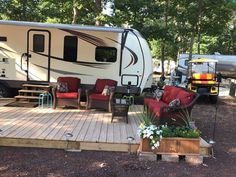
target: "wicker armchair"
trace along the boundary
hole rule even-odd
[[[62,83],[66,83],[67,87],[67,91],[65,92],[60,92],[60,90],[58,90],[58,86],[53,88],[52,90],[53,96],[53,109],[60,106],[70,106],[79,108],[80,107],[80,103],[81,89],[79,88],[80,86],[80,79],[75,77],[59,77],[57,80],[57,84]]]
[[[116,81],[109,79],[97,79],[94,88],[89,90],[86,90],[86,95],[87,101],[86,108],[89,109],[95,108],[98,109],[103,109],[109,111],[107,112],[111,112],[112,103],[114,94],[115,93],[115,89],[117,85],[117,81]],[[113,87],[113,89],[109,91],[109,94],[107,95],[103,95],[102,93],[105,87],[106,86]]]
[[[162,98],[158,101],[156,99],[150,98],[145,98],[144,101],[144,110],[148,111],[154,118],[153,120],[155,124],[162,125],[166,125],[164,124],[173,125],[184,125],[185,123],[182,117],[185,114],[191,114],[191,111],[196,102],[199,97],[199,94],[191,91],[187,89],[174,86],[165,86],[164,91]],[[181,105],[177,107],[172,107],[168,104],[173,100],[177,98],[181,101]]]

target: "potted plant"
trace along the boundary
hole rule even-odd
[[[185,125],[181,126],[169,126],[167,125],[157,126],[153,124],[153,116],[152,116],[148,114],[144,114],[144,120],[140,125],[138,129],[138,133],[141,139],[141,141],[139,151],[146,152],[144,151],[148,152],[152,151],[152,152],[161,154],[164,153],[187,154],[199,154],[200,135],[200,131],[197,129],[195,125],[194,126],[190,123],[192,120],[191,114],[188,114],[188,118],[187,120],[185,116]]]
[[[157,127],[154,123],[153,125],[153,120],[154,116],[149,112],[145,112],[144,114],[143,112],[143,121],[138,128],[138,135],[140,136],[141,140],[140,147],[140,151],[150,151],[155,149],[159,147],[160,143],[160,139],[162,138],[162,131],[158,125]]]

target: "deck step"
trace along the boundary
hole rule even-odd
[[[27,96],[19,95],[14,97],[17,99],[38,99],[38,97],[36,96]]]
[[[49,88],[52,86],[47,85],[43,85],[29,84],[24,84],[21,86],[25,87],[29,87],[40,88]]]
[[[41,94],[39,93],[44,93],[47,91],[43,90],[28,90],[23,89],[19,90],[19,93],[36,93]]]

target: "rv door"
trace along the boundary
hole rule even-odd
[[[46,30],[32,29],[28,31],[27,38],[27,80],[30,81],[45,81],[49,82],[50,74],[50,69],[49,71],[50,65],[50,56],[51,40],[51,36],[50,32]]]

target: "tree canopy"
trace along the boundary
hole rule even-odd
[[[130,27],[138,30],[142,33],[149,43],[152,50],[153,58],[165,60],[169,59],[174,61],[177,57],[177,53],[189,53],[210,54],[217,52],[224,54],[236,54],[236,0],[147,0],[72,0],[68,1],[60,0],[33,0],[29,1],[21,0],[0,0],[0,19],[15,20],[43,22],[56,23],[75,23],[87,25],[104,25]],[[103,13],[104,5],[109,2],[115,5],[114,15],[107,15]]]

